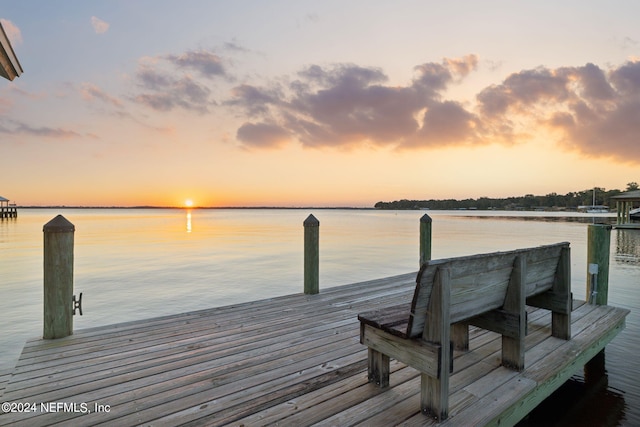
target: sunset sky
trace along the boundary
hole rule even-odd
[[[133,206],[138,205],[181,206],[189,199],[197,206],[371,206],[381,200],[499,197],[583,190],[596,186],[622,189],[640,177],[640,1],[351,1],[67,0],[60,2],[25,0],[3,3],[0,18],[25,73],[19,79],[0,81],[0,195],[23,205]]]

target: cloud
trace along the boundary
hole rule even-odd
[[[632,62],[630,61],[618,68],[611,71],[610,76],[611,81],[621,95],[626,96],[632,96],[640,94],[640,60]]]
[[[158,111],[170,111],[177,108],[203,113],[208,112],[208,106],[214,104],[210,100],[210,90],[206,87],[193,80],[191,77],[185,76],[180,79],[170,80],[164,87],[159,87],[157,91],[152,93],[143,93],[138,95],[133,98],[134,101]]]
[[[34,127],[24,124],[20,124],[14,132],[28,134],[41,137],[46,137],[60,139],[67,139],[81,136],[79,134],[73,131],[68,130],[59,128],[52,128],[44,126],[38,127]]]
[[[290,133],[284,128],[275,124],[259,123],[245,123],[238,129],[236,137],[239,140],[248,147],[267,148],[274,148],[283,146],[290,138]]]
[[[316,23],[320,21],[320,18],[318,14],[316,13],[307,13],[304,18],[306,22]]]
[[[278,105],[282,96],[281,91],[277,88],[266,89],[246,84],[242,84],[233,88],[231,92],[233,98],[224,102],[227,106],[237,107],[241,108],[250,117],[263,116],[268,115],[270,109],[270,105]]]
[[[0,125],[0,133],[16,135],[20,134],[41,137],[59,139],[68,139],[82,136],[74,131],[60,128],[53,128],[45,126],[35,127],[24,123],[11,121],[12,127]]]
[[[23,41],[21,32],[19,28],[11,21],[1,18],[0,21],[4,30],[12,45],[15,46],[23,43]]]
[[[473,114],[465,109],[460,103],[452,101],[444,101],[446,102],[436,103],[426,110],[422,122],[422,126],[418,133],[417,137],[418,145],[426,145],[429,143],[440,145],[459,145],[467,142],[471,142],[477,139],[476,129],[478,118]]]
[[[181,68],[191,69],[199,72],[202,76],[210,78],[220,76],[225,76],[226,73],[224,68],[222,59],[218,56],[208,51],[200,50],[202,51],[189,51],[179,55],[166,55],[165,58],[170,62]]]
[[[478,58],[476,55],[470,54],[472,55],[467,55],[461,58],[444,58],[443,62],[446,66],[454,76],[465,77],[473,71],[477,70]]]
[[[441,99],[448,85],[458,82],[468,75],[477,65],[477,56],[471,55],[458,59],[445,59],[440,63],[426,63],[415,67],[416,75],[407,86],[391,86],[387,84],[388,78],[381,69],[350,64],[339,64],[329,67],[312,65],[300,71],[297,78],[285,88],[241,85],[233,89],[232,98],[227,104],[239,107],[250,117],[263,119],[263,124],[269,123],[289,131],[289,138],[293,137],[305,146],[314,147],[371,144],[382,146],[415,147],[448,144],[455,138],[462,138],[461,143],[472,138],[474,115],[458,103]],[[451,113],[445,117],[459,127],[448,132],[433,120],[441,115]],[[254,145],[262,133],[254,132],[252,141]],[[251,129],[258,124],[254,121],[245,123]],[[281,146],[265,141],[264,147]]]
[[[110,24],[92,15],[91,20],[91,24],[93,27],[96,34],[103,34],[107,32],[110,26]]]
[[[247,53],[251,51],[240,44],[240,43],[235,40],[235,39],[229,42],[225,42],[223,46],[223,49],[229,51],[241,53]]]
[[[152,64],[143,64],[138,70],[136,76],[138,82],[145,88],[154,90],[162,88],[166,86],[171,85],[174,80],[169,73],[165,74],[158,70],[156,70]]]
[[[548,128],[562,133],[562,138],[557,142],[567,149],[575,150],[587,156],[608,157],[627,162],[640,163],[640,79],[640,61],[630,61],[607,72],[594,64],[577,67],[563,67],[555,69],[539,68],[515,73],[506,78],[502,84],[489,87],[480,92],[477,97],[482,123],[485,129],[501,124],[499,131],[493,132],[496,138],[517,139],[518,130],[528,129],[531,133]]]
[[[116,107],[121,108],[123,105],[121,101],[114,97],[104,92],[100,88],[93,84],[89,83],[82,83],[80,90],[81,95],[85,100],[90,101],[98,100]]]
[[[525,70],[511,75],[501,84],[488,87],[481,91],[477,96],[481,111],[485,115],[491,117],[505,114],[507,110],[522,107],[530,107],[539,103],[564,101],[569,95],[567,88],[567,76],[541,67],[533,70]]]
[[[635,49],[637,46],[639,42],[637,40],[627,36],[628,37],[624,37],[621,43],[621,47],[624,49],[630,48],[631,49]]]
[[[218,104],[213,98],[215,78],[231,79],[226,72],[223,59],[212,52],[202,50],[198,51],[188,51],[180,55],[171,54],[142,58],[135,75],[135,81],[140,90],[129,98],[134,101],[157,111],[171,111],[177,109],[183,109],[203,114],[209,112],[211,107]],[[198,72],[194,76],[191,71]]]

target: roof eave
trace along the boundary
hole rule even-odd
[[[20,76],[23,72],[23,70],[14,51],[1,23],[0,24],[0,75],[5,78],[11,81],[15,78]]]
[[[634,191],[630,191],[623,193],[622,193],[616,196],[612,196],[611,199],[616,200],[628,200],[633,199],[640,200],[640,190],[632,190]]]

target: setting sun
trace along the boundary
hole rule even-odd
[[[184,203],[185,207],[192,207],[193,205],[193,201],[190,199],[186,199]]]

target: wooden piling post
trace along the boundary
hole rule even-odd
[[[304,229],[304,294],[315,294],[319,293],[319,220],[310,214],[303,223]]]
[[[43,339],[50,339],[61,338],[73,334],[73,310],[72,306],[73,292],[73,280],[74,236],[75,226],[60,214],[43,226],[44,240],[44,316]]]
[[[587,277],[586,298],[590,303],[598,305],[607,305],[608,299],[608,283],[610,252],[610,236],[612,227],[610,225],[594,224],[590,224],[588,230],[588,237],[587,260],[588,266]],[[590,383],[601,380],[607,381],[605,372],[605,350],[603,349],[584,365],[584,372],[585,382]],[[592,282],[595,286],[596,293],[593,296]]]
[[[427,261],[431,260],[432,236],[432,219],[425,213],[420,219],[420,266]]]
[[[598,305],[607,305],[608,297],[608,284],[609,270],[611,225],[591,224],[588,227],[588,237],[587,260],[588,265],[586,295],[587,300]],[[594,282],[595,288],[592,284],[592,277],[596,279]],[[596,293],[593,295],[594,289]]]

